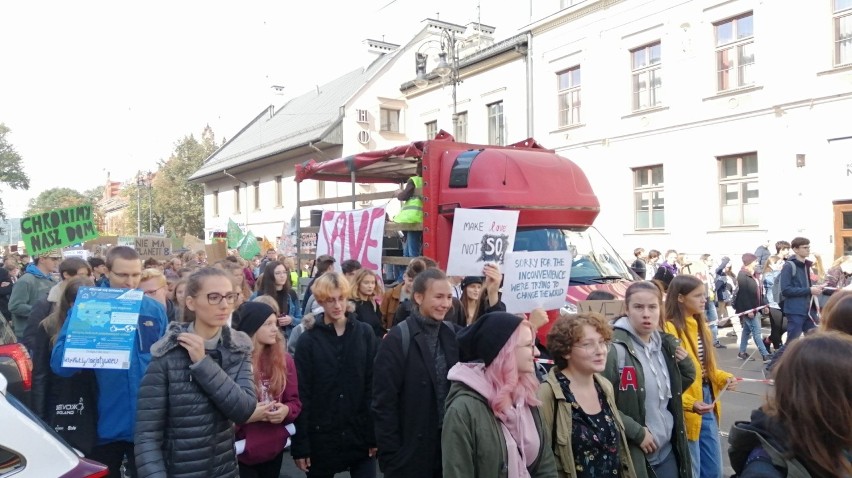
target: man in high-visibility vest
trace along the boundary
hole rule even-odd
[[[401,211],[393,218],[393,222],[404,224],[422,224],[423,220],[423,207],[422,192],[423,181],[421,169],[421,165],[418,164],[417,175],[410,177],[404,187],[397,195],[397,199],[403,202]],[[421,255],[422,245],[422,231],[405,231],[405,243],[403,249],[403,255],[406,257],[416,257]]]

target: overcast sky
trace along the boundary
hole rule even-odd
[[[156,169],[157,161],[168,158],[176,141],[193,132],[197,137],[208,122],[219,140],[235,134],[270,103],[278,106],[288,99],[354,69],[366,61],[364,38],[374,38],[404,45],[422,26],[422,20],[430,17],[464,25],[477,19],[477,0],[392,0],[255,1],[233,2],[184,0],[138,2],[5,0],[0,19],[0,120],[13,130],[7,137],[22,157],[32,185],[29,191],[17,192],[0,185],[8,217],[19,217],[30,199],[47,188],[71,187],[82,191],[105,183],[108,171],[113,180],[126,181],[138,170]],[[521,2],[510,2],[518,8],[514,13],[498,0],[481,0],[480,21],[495,27],[498,41],[529,22]],[[285,85],[284,95],[274,96],[271,85]]]

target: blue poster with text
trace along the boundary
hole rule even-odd
[[[144,292],[137,290],[87,287],[79,288],[74,306],[69,318],[63,362],[63,367],[100,369],[129,369],[130,354],[137,336],[137,325]]]

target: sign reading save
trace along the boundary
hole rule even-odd
[[[60,248],[93,239],[98,236],[93,223],[93,213],[91,205],[80,205],[46,212],[23,218],[21,222],[21,228],[23,239],[28,253],[33,256],[41,254],[53,249]]]

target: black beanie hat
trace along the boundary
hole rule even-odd
[[[483,278],[479,276],[465,276],[461,282],[461,289],[463,290],[468,286],[475,283],[482,284],[483,284]]]
[[[471,325],[459,332],[458,337],[460,360],[466,362],[482,360],[487,367],[497,356],[502,348],[524,319],[506,312],[491,312],[482,316]]]
[[[270,316],[275,314],[274,310],[268,305],[263,303],[250,301],[241,305],[237,312],[239,319],[238,323],[233,327],[237,330],[245,332],[251,338],[255,333],[266,321]]]

